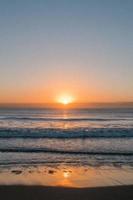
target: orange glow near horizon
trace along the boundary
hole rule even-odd
[[[68,106],[74,103],[123,103],[128,103],[133,102],[132,100],[125,95],[121,96],[120,97],[119,93],[113,95],[112,93],[107,93],[107,92],[103,90],[104,91],[97,90],[94,86],[90,89],[89,90],[89,94],[87,89],[83,87],[81,89],[81,87],[77,90],[71,89],[69,86],[68,89],[64,88],[58,89],[58,85],[55,84],[55,88],[53,90],[50,86],[50,88],[46,90],[42,88],[41,89],[42,85],[40,88],[28,89],[21,91],[23,90],[15,90],[11,92],[10,90],[4,90],[4,91],[0,93],[0,103],[3,104],[46,104],[58,103],[61,105]],[[64,90],[69,90],[68,93],[61,92]],[[1,87],[0,90],[1,92]]]
[[[57,102],[62,104],[67,105],[74,102],[75,101],[74,97],[73,97],[69,95],[63,95],[57,98]]]

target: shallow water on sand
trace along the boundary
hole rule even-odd
[[[47,166],[39,166],[25,167],[27,166],[4,168],[0,173],[0,185],[43,185],[54,186],[75,187],[92,187],[107,186],[124,185],[128,185],[133,184],[133,168],[125,167],[120,167],[122,168],[111,166],[94,167],[80,166],[76,167],[72,166],[61,165],[57,167]]]

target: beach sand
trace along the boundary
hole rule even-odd
[[[13,185],[15,186],[0,186],[0,199],[7,200],[55,200],[104,200],[133,200],[133,185],[131,186],[117,186],[107,187],[87,188],[74,188],[56,187],[36,186],[17,186]]]

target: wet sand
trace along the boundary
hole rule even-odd
[[[7,200],[46,200],[74,200],[122,200],[133,200],[133,185],[131,186],[117,186],[107,187],[87,188],[75,188],[55,187],[35,186],[0,186],[0,199]]]

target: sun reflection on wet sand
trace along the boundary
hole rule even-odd
[[[64,178],[69,178],[71,175],[69,171],[64,171],[63,174]]]
[[[57,185],[61,186],[70,187],[74,187],[74,185],[71,179],[72,174],[73,175],[71,171],[67,170],[63,171],[64,172],[61,171],[57,173],[57,179],[59,175],[59,178],[57,182]]]
[[[128,168],[104,167],[74,167],[70,166],[66,167],[62,166],[52,169],[54,168],[43,166],[39,166],[41,167],[31,167],[30,169],[25,168],[7,169],[3,169],[3,171],[1,171],[0,178],[0,184],[7,185],[15,184],[34,185],[43,185],[54,186],[75,187],[90,187],[103,186],[120,185],[124,184],[124,185],[133,183],[133,177],[132,168]]]

